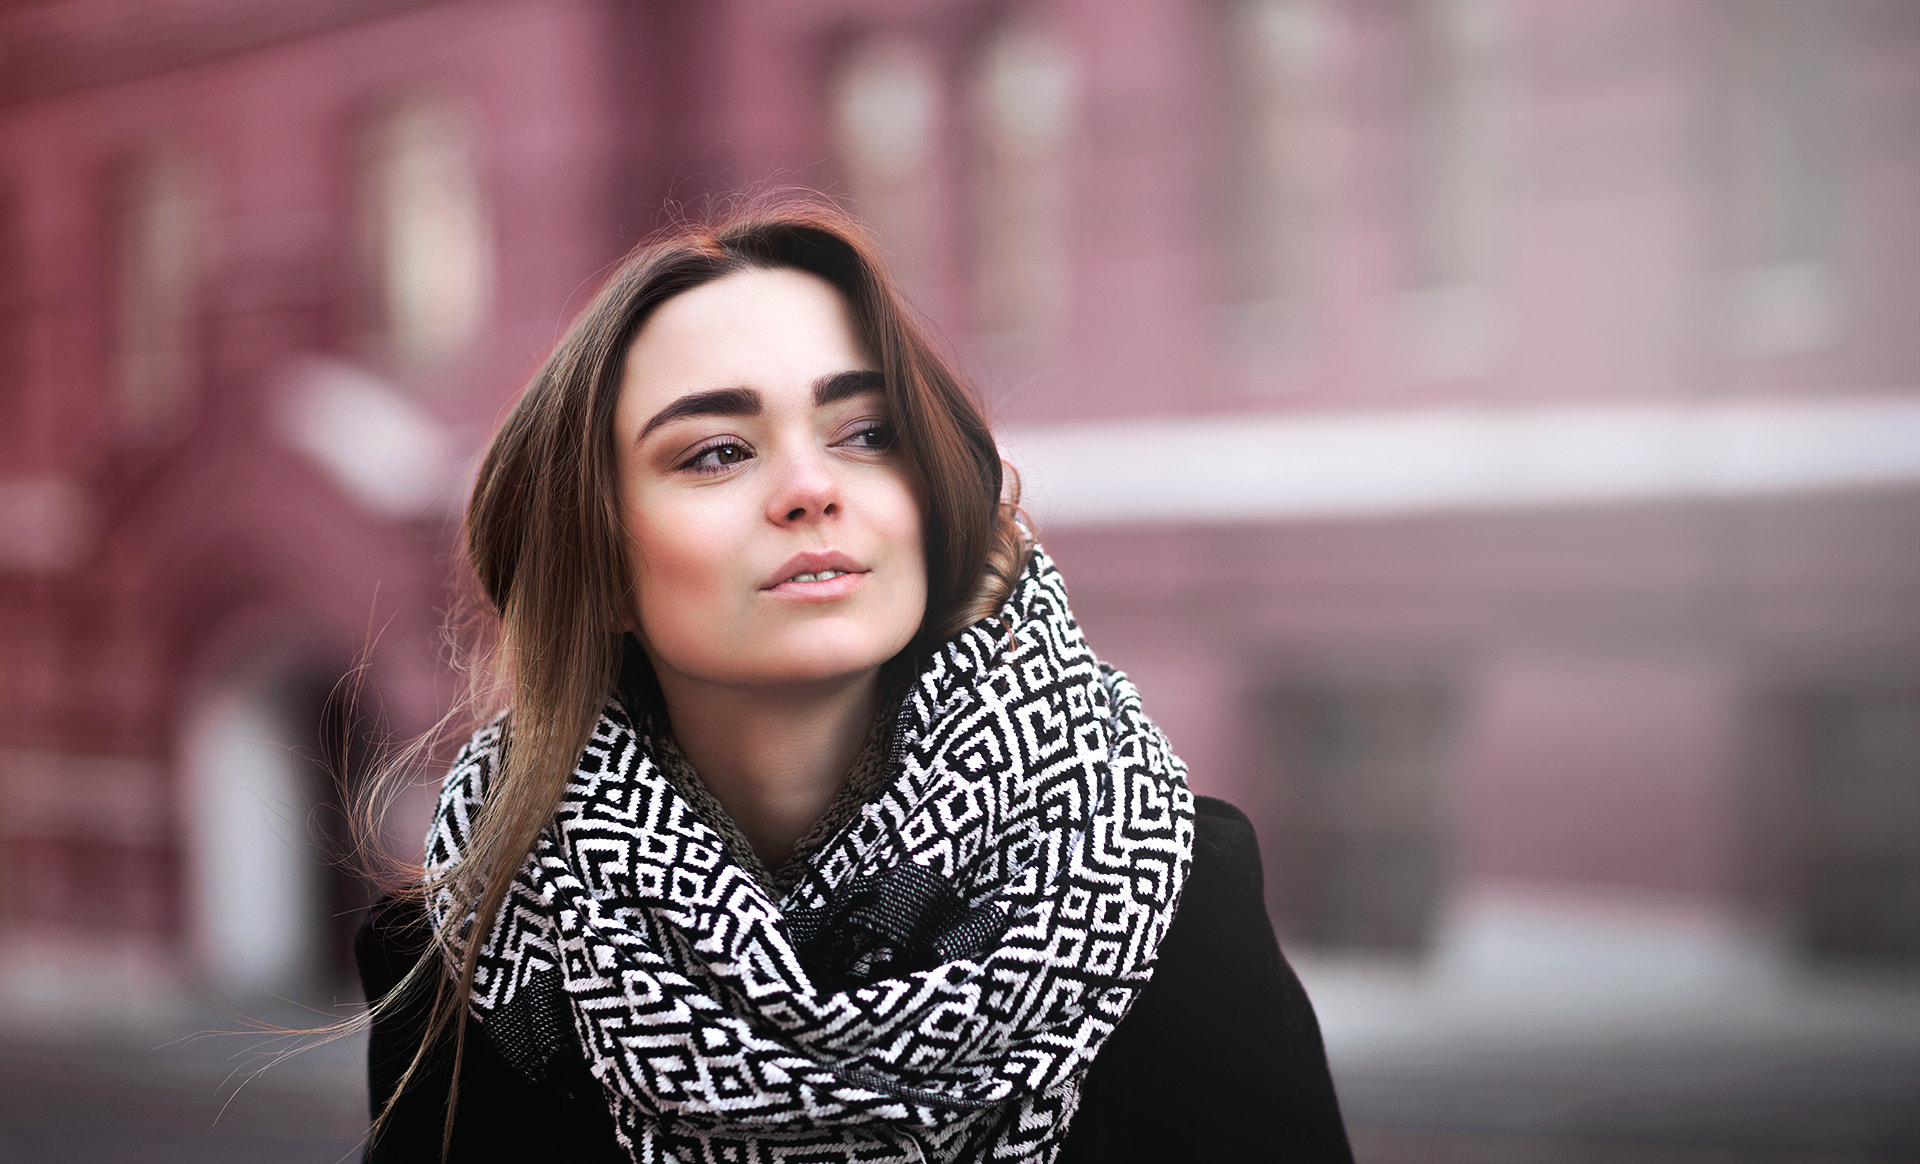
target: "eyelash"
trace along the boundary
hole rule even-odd
[[[683,470],[703,475],[721,473],[740,461],[721,463],[709,459],[724,450],[733,449],[743,454],[738,460],[744,460],[752,455],[745,444],[737,439],[723,438],[709,443],[695,450],[679,467]]]
[[[858,438],[878,434],[878,442],[859,446],[867,451],[884,452],[893,449],[897,442],[897,432],[891,423],[879,420],[860,421],[859,426],[840,444],[847,444]]]
[[[701,475],[709,475],[723,472],[754,455],[744,442],[734,438],[719,438],[696,449],[678,466],[682,470]],[[835,444],[839,446],[852,446],[864,452],[881,453],[891,451],[897,443],[897,434],[893,425],[884,421],[873,420],[862,422],[847,436]],[[736,460],[723,462],[712,459],[729,448],[741,455]],[[873,443],[854,444],[862,438],[872,438]]]

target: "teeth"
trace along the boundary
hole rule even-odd
[[[797,574],[788,580],[798,582],[809,582],[822,581],[844,575],[845,571],[831,570]]]

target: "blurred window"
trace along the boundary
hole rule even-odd
[[[201,300],[206,209],[201,175],[186,160],[171,152],[158,152],[135,159],[116,170],[113,194],[115,264],[114,377],[119,415],[128,433],[140,439],[161,439],[176,433],[189,417],[200,372],[196,328]]]
[[[1807,692],[1785,698],[1779,719],[1786,729],[1790,843],[1796,858],[1793,899],[1795,930],[1805,953],[1825,960],[1920,962],[1920,688]]]
[[[384,345],[403,371],[435,365],[466,350],[486,321],[492,291],[493,255],[490,225],[478,171],[479,123],[469,108],[451,100],[429,98],[410,101],[374,121],[365,138],[366,223],[376,280]]]
[[[1307,684],[1282,686],[1266,701],[1266,758],[1275,842],[1269,853],[1269,905],[1285,935],[1315,945],[1417,954],[1430,943],[1440,886],[1439,789],[1447,714],[1442,691],[1427,685]]]
[[[1286,323],[1281,317],[1306,290],[1310,245],[1316,232],[1312,140],[1324,115],[1321,101],[1331,21],[1319,0],[1252,0],[1222,5],[1222,28],[1231,69],[1233,147],[1230,152],[1231,233],[1227,240],[1236,296],[1246,306],[1250,331],[1269,334]]]
[[[940,87],[933,63],[919,45],[898,34],[877,34],[856,45],[837,70],[830,96],[832,125],[836,147],[845,167],[852,194],[910,292],[923,299],[935,250],[937,187],[935,148],[942,116]]]
[[[1501,0],[1422,0],[1398,6],[1398,64],[1402,75],[1399,114],[1405,127],[1406,207],[1406,344],[1409,376],[1417,380],[1458,380],[1484,375],[1497,359],[1501,340],[1493,291],[1499,223],[1505,210],[1503,181],[1508,11]]]
[[[1416,85],[1413,109],[1416,182],[1412,281],[1420,289],[1485,283],[1491,272],[1499,205],[1498,174],[1502,12],[1497,0],[1438,0],[1414,5],[1410,61]]]
[[[26,438],[28,412],[30,300],[21,212],[17,196],[6,185],[0,185],[0,435],[0,447],[15,447]]]
[[[1839,211],[1841,162],[1835,88],[1839,54],[1834,6],[1790,0],[1751,0],[1715,10],[1728,27],[1725,194],[1733,265],[1726,294],[1727,337],[1731,347],[1742,355],[1769,355],[1818,348],[1832,341],[1837,327],[1837,291],[1831,266]]]
[[[974,132],[973,248],[976,326],[990,344],[997,336],[1017,347],[1045,346],[1056,338],[1068,307],[1070,288],[1070,150],[1078,120],[1080,78],[1077,63],[1060,38],[1041,26],[1015,21],[995,31],[980,56],[970,98]]]

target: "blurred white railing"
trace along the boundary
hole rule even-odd
[[[1155,522],[1234,522],[1378,516],[1621,502],[1736,497],[1920,485],[1920,399],[1891,396],[1810,402],[1475,408],[1140,419],[1017,429],[1002,441],[1022,477],[1028,508],[1045,527],[1076,527]]]

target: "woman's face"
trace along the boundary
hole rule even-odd
[[[632,626],[670,690],[678,680],[732,687],[772,687],[833,681],[872,672],[907,644],[923,619],[927,598],[922,491],[895,439],[882,379],[856,334],[849,306],[836,288],[818,276],[790,269],[748,269],[682,293],[658,306],[628,348],[614,427],[629,570],[634,583]]]

